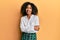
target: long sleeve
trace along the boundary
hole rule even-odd
[[[27,24],[29,25],[26,26],[28,26],[26,30],[27,30],[28,33],[32,33],[35,32],[34,27],[34,25]]]
[[[38,32],[35,30],[34,31],[34,26],[38,26],[39,24],[39,20],[38,16],[36,16],[34,22],[33,24],[32,22],[31,29],[30,30],[34,32]]]
[[[40,25],[39,24],[39,20],[38,16],[35,16],[33,21],[33,19],[32,18],[29,24],[27,24],[28,28],[27,27],[27,32],[34,33],[32,32],[36,32],[38,31],[34,30],[34,26]]]
[[[21,18],[21,20],[20,27],[22,32],[33,33],[35,32],[34,27],[34,25],[31,25],[28,21],[28,24],[25,23],[23,18]]]
[[[28,33],[33,33],[38,31],[34,30],[34,26],[40,25],[39,24],[39,20],[38,16],[36,16],[34,21],[32,18],[31,23],[28,23],[27,25],[27,29],[26,29]]]
[[[39,25],[39,19],[37,15],[35,21],[35,26]]]
[[[21,17],[20,27],[22,32],[30,33],[34,33],[38,31],[34,30],[34,26],[39,25],[39,20],[37,16],[32,15],[30,19],[28,21],[27,16]]]
[[[24,20],[22,16],[21,18],[20,27],[22,32],[26,32],[27,27],[24,26],[24,21],[22,20]]]

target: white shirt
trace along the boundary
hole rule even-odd
[[[39,25],[39,19],[37,15],[33,15],[33,13],[28,21],[27,15],[22,17],[21,16],[21,20],[20,27],[22,32],[31,33],[36,33],[38,31],[34,30],[34,26]]]

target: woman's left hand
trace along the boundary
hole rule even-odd
[[[34,26],[34,30],[39,31],[40,27],[39,29],[39,26]]]

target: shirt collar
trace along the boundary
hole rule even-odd
[[[29,22],[34,15],[32,14],[29,20]],[[27,16],[26,14],[26,18],[28,19]]]

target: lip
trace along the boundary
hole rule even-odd
[[[27,14],[28,13],[32,11],[27,10]]]

